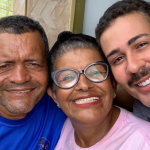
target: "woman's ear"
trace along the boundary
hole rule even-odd
[[[55,103],[58,104],[55,91],[53,90],[49,87],[48,86],[47,92],[49,96],[51,96]]]

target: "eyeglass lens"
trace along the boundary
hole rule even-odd
[[[78,82],[79,74],[80,74],[79,71],[68,69],[69,70],[62,70],[56,73],[55,75],[55,79],[58,85],[63,88],[68,88],[73,86]],[[100,82],[104,80],[105,80],[105,79],[107,75],[107,66],[104,64],[94,64],[90,66],[85,69],[84,72],[85,75],[90,81],[95,82]]]
[[[96,64],[91,66],[85,70],[85,74],[88,79],[94,82],[99,82],[103,80],[104,80],[105,76],[106,78],[107,72],[107,66],[104,64]]]
[[[76,83],[78,79],[78,77],[76,76],[78,76],[77,72],[76,72],[72,70],[64,70],[59,72],[55,75],[55,79],[59,86],[63,88],[67,88],[72,87],[75,83],[76,85]]]

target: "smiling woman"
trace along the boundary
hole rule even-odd
[[[50,51],[49,66],[50,64],[49,71],[51,73],[48,91],[49,94],[68,117],[64,125],[60,139],[55,149],[56,150],[78,150],[83,148],[88,148],[88,150],[100,150],[98,149],[109,150],[129,149],[131,150],[144,149],[149,150],[150,148],[150,136],[147,131],[150,129],[150,124],[135,117],[130,113],[126,110],[115,106],[113,106],[113,100],[115,97],[116,83],[107,62],[101,53],[99,46],[94,38],[83,34],[74,34],[68,31],[60,33],[56,42]],[[136,138],[138,138],[139,142],[135,144]],[[145,140],[148,138],[149,140]]]

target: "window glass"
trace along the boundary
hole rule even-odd
[[[0,18],[3,17],[13,15],[13,0],[0,0]]]

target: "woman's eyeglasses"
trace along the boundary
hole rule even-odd
[[[84,74],[89,81],[94,82],[100,82],[104,81],[108,77],[109,69],[107,63],[103,62],[104,61],[100,61],[98,62],[92,63],[89,65],[83,70],[79,71],[72,69],[68,68],[57,70],[51,73],[51,76],[55,84],[59,87],[63,89],[67,89],[71,88],[76,85],[79,79],[80,75],[80,74]]]

